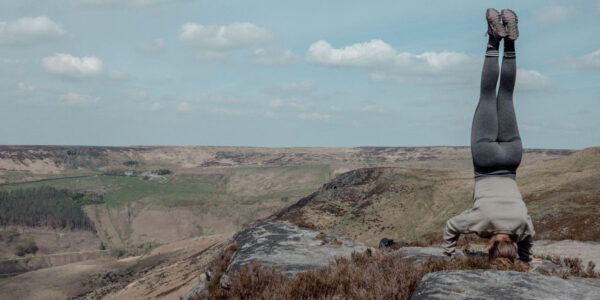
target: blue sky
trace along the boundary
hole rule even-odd
[[[486,7],[511,8],[519,15],[521,37],[516,44],[519,71],[514,99],[521,133],[525,148],[583,148],[600,145],[600,1],[296,1],[116,0],[0,0],[0,144],[127,145],[220,145],[277,147],[298,146],[387,146],[468,145],[472,115],[477,104],[481,66],[487,40],[485,16]]]

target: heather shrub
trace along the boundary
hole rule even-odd
[[[473,255],[465,257],[457,256],[450,259],[442,259],[430,257],[422,263],[414,263],[409,259],[402,259],[397,251],[392,251],[388,248],[375,251],[368,250],[363,253],[352,253],[350,257],[339,257],[327,267],[300,273],[289,279],[279,270],[255,264],[246,265],[229,275],[229,289],[223,289],[219,284],[219,280],[227,268],[237,247],[233,244],[223,252],[213,264],[213,275],[208,285],[209,299],[410,299],[414,291],[420,284],[423,277],[428,273],[447,270],[475,270],[486,269],[523,272],[531,271],[532,266],[518,260],[513,261],[503,258],[497,258],[490,261],[487,256]],[[542,271],[543,274],[567,278],[572,276],[594,278],[600,278],[600,273],[594,271],[595,264],[591,263],[584,268],[580,259],[547,256],[543,258],[563,267],[563,270]]]
[[[600,272],[595,271],[596,264],[590,260],[585,268],[581,259],[577,258],[558,257],[558,256],[547,255],[542,258],[550,261],[555,264],[564,267],[560,270],[553,270],[550,272],[543,272],[547,275],[551,275],[556,276],[563,278],[573,277],[596,278],[600,278]]]
[[[39,249],[33,237],[29,237],[17,245],[17,247],[14,253],[18,256],[23,256],[27,254],[35,254],[38,250]]]
[[[237,244],[232,244],[223,251],[216,260],[212,263],[212,275],[208,283],[207,287],[212,299],[227,299],[228,295],[227,291],[221,288],[219,282],[222,276],[225,272],[231,261],[233,255],[237,249]]]
[[[430,258],[421,264],[414,264],[411,260],[399,258],[397,253],[386,251],[375,251],[368,250],[363,253],[354,253],[349,257],[339,257],[327,267],[300,273],[296,277],[289,279],[280,271],[255,264],[245,266],[229,276],[230,284],[230,290],[225,290],[216,285],[210,292],[210,298],[215,299],[368,299],[410,299],[411,295],[421,282],[422,277],[428,273],[445,270],[464,270],[487,269],[510,270],[523,272],[531,269],[527,264],[519,262],[513,263],[507,260],[495,260],[490,262],[486,257],[455,257],[449,260]]]

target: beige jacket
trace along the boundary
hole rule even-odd
[[[475,182],[474,197],[474,204],[472,208],[448,220],[444,231],[442,247],[447,255],[453,255],[460,234],[474,233],[483,238],[487,238],[497,233],[505,233],[516,239],[519,258],[524,261],[531,261],[533,237],[535,233],[532,222],[515,180],[508,177],[490,176],[481,178]]]

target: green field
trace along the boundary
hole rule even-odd
[[[183,208],[190,211],[195,215],[210,215],[217,220],[214,226],[209,223],[195,225],[198,229],[195,234],[199,235],[220,233],[231,224],[240,225],[280,209],[312,193],[332,178],[329,165],[303,166],[249,167],[204,169],[206,168],[172,170],[172,173],[156,180],[150,180],[135,176],[117,176],[97,174],[90,174],[69,178],[43,178],[35,182],[17,183],[0,185],[0,190],[9,191],[47,186],[87,194],[102,195],[103,203],[89,206],[87,212],[95,217],[98,235],[104,237],[107,247],[134,247],[144,240],[132,240],[135,229],[133,223],[141,212],[147,210],[175,210]],[[149,241],[156,237],[150,235],[146,236]],[[199,220],[189,219],[190,224]]]
[[[107,207],[121,207],[131,202],[142,200],[169,207],[182,206],[232,204],[244,205],[259,204],[268,199],[277,199],[281,202],[285,202],[292,198],[301,197],[313,191],[317,187],[330,179],[330,171],[328,166],[324,165],[311,166],[256,167],[246,168],[233,168],[225,172],[180,174],[165,176],[165,180],[144,180],[139,177],[92,175],[85,177],[53,179],[27,183],[11,184],[2,185],[2,189],[7,191],[47,186],[74,191],[87,192],[102,194]],[[268,183],[274,179],[279,179],[279,184],[273,185]],[[293,181],[297,178],[302,178],[298,183]]]

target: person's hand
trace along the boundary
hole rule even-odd
[[[534,257],[531,261],[530,263],[535,264],[542,264],[542,260],[543,259]]]

